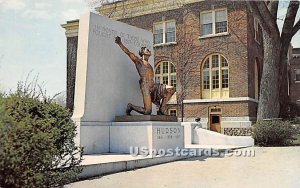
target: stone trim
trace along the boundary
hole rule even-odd
[[[176,42],[170,42],[166,43],[154,44],[153,47],[159,47],[166,46],[175,45],[178,43]]]
[[[223,134],[230,136],[251,136],[252,130],[251,128],[223,128],[222,133],[223,131]]]
[[[193,3],[195,2],[204,1],[202,0],[184,0],[180,1],[172,0],[129,0],[125,1],[121,1],[112,3],[105,4],[102,6],[94,9],[102,15],[108,16],[111,18],[115,19],[119,19],[130,18],[148,14],[156,13],[170,10],[177,9],[187,4]]]
[[[203,39],[217,37],[228,36],[231,34],[229,32],[225,32],[223,33],[217,34],[213,34],[201,36],[198,37],[198,39]]]
[[[79,20],[75,20],[73,21],[69,21],[65,24],[61,24],[61,27],[65,29],[65,33],[66,37],[74,37],[78,36],[79,26]]]
[[[219,99],[188,99],[183,101],[184,104],[197,103],[210,103],[227,102],[236,102],[245,101],[249,101],[257,103],[259,102],[258,100],[248,97],[238,97],[236,98]]]

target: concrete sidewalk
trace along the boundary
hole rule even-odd
[[[158,165],[146,168],[138,169],[134,171],[130,171],[113,174],[93,179],[78,182],[65,186],[69,188],[93,187],[110,188],[108,187],[153,188],[167,187],[174,188],[198,187],[210,188],[227,187],[236,188],[240,187],[247,188],[300,188],[300,147],[272,147],[266,148],[255,147],[235,150],[241,152],[251,149],[255,150],[255,157],[244,157],[232,155],[228,155],[217,157],[197,157],[165,164]]]
[[[166,163],[185,159],[195,157],[195,155],[191,156],[185,155],[180,156],[176,155],[170,156],[140,156],[142,155],[133,156],[129,154],[124,154],[109,153],[105,154],[84,155],[81,165],[83,169],[82,173],[80,174],[80,178],[89,178],[97,176],[125,171],[146,167]],[[228,146],[216,145],[218,146],[212,145],[191,145],[186,148],[187,152],[192,149],[197,149],[198,152],[200,148],[201,149],[212,150],[219,152],[226,150],[232,150],[243,147],[241,146]]]

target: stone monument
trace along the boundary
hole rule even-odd
[[[152,103],[156,104],[158,110],[157,114],[162,115],[168,115],[166,109],[166,105],[167,103],[175,92],[175,88],[166,88],[165,84],[154,83],[154,73],[153,68],[149,62],[149,58],[151,55],[151,51],[145,47],[141,47],[139,54],[141,58],[138,57],[124,46],[119,36],[117,36],[115,41],[129,58],[133,61],[140,77],[139,82],[140,87],[143,98],[144,107],[136,106],[130,103],[128,103],[126,111],[126,115],[130,115],[131,111],[133,110],[141,114],[147,115],[151,115],[152,109]]]
[[[114,122],[116,116],[122,116],[126,110],[128,103],[133,103],[139,106],[143,106],[143,99],[138,82],[139,77],[134,66],[132,66],[132,62],[126,55],[120,51],[119,46],[114,43],[116,37],[118,36],[128,48],[135,52],[139,51],[141,47],[145,47],[153,52],[153,37],[151,32],[134,27],[121,22],[115,21],[93,13],[88,13],[81,16],[79,22],[78,48],[77,55],[77,62],[73,120],[77,123],[78,130],[77,143],[84,147],[84,154],[95,154],[112,152],[123,153],[129,153],[130,146],[135,147],[143,146],[150,149],[183,147],[183,131],[180,123],[174,122],[168,122],[152,121],[151,118],[142,122]],[[148,63],[153,67],[153,57],[149,57]],[[151,104],[151,109],[155,108]]]

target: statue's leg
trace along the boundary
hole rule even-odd
[[[133,110],[141,114],[145,114],[145,108],[138,106],[132,105],[130,102],[127,106],[126,113],[128,115],[132,115],[130,114],[132,110]]]
[[[141,86],[142,93],[143,97],[144,109],[144,115],[151,115],[152,111],[152,105],[151,96],[150,89],[151,88],[147,87],[147,85],[143,85],[145,86]]]
[[[168,115],[168,113],[166,107],[167,102],[168,102],[175,92],[176,91],[175,88],[168,88],[167,87],[166,92],[164,96],[165,96],[162,100],[158,113],[158,114],[163,115]]]
[[[151,100],[150,89],[146,86],[142,86],[141,84],[141,89],[143,97],[144,107],[137,106],[133,105],[130,103],[127,105],[126,114],[129,115],[131,114],[129,113],[133,110],[141,114],[147,115],[151,115],[152,109],[152,104]]]

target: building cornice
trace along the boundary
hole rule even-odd
[[[69,21],[65,24],[61,24],[61,27],[65,29],[65,33],[66,37],[74,37],[78,36],[79,22],[79,20],[72,20],[74,21]]]
[[[103,5],[102,6],[95,9],[98,12],[102,15],[118,20],[119,19],[129,18],[143,15],[161,12],[170,10],[177,9],[187,4],[203,1],[204,0],[180,0],[182,1],[174,0],[127,0],[123,1],[120,1]]]
[[[184,104],[195,103],[210,103],[227,102],[234,102],[249,101],[257,103],[259,102],[258,100],[248,97],[238,97],[236,98],[219,99],[192,99],[184,100],[183,102]]]

